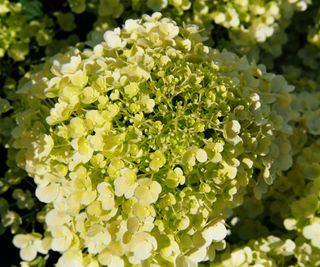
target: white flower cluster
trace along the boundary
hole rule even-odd
[[[128,3],[123,0],[101,0],[97,6],[98,19],[94,25],[94,29],[90,34],[90,42],[95,44],[101,41],[101,33],[117,24],[113,18],[119,18],[125,14],[134,17],[152,11],[160,11],[164,14],[180,23],[195,23],[202,27],[202,34],[208,38],[209,42],[236,52],[242,55],[248,55],[259,61],[268,63],[281,54],[283,45],[287,42],[286,28],[290,25],[292,17],[295,13],[305,11],[311,4],[311,0],[280,0],[276,1],[264,0],[218,0],[214,1],[210,0],[149,0],[147,1],[135,0]],[[310,34],[310,38],[316,40],[316,28]],[[225,29],[222,32],[220,28]]]
[[[21,250],[22,260],[31,261],[36,255],[49,249],[62,253],[57,266],[83,266],[92,267],[103,265],[118,267],[130,265],[146,266],[187,266],[214,258],[215,252],[224,248],[227,231],[225,223],[231,209],[241,204],[244,192],[249,183],[259,198],[276,177],[291,166],[291,148],[287,137],[291,134],[290,119],[290,92],[294,89],[280,76],[267,73],[264,66],[249,64],[247,60],[227,51],[219,52],[203,45],[196,26],[190,24],[180,29],[172,19],[161,18],[160,12],[150,16],[144,15],[141,20],[127,20],[122,28],[104,33],[104,42],[91,49],[80,50],[75,48],[51,58],[25,77],[18,92],[21,97],[20,109],[16,116],[17,126],[12,133],[14,140],[13,145],[18,151],[16,158],[19,166],[27,171],[37,185],[35,194],[40,201],[47,204],[48,210],[45,216],[45,232],[42,239],[35,234],[17,235],[14,242]],[[259,173],[256,181],[252,178],[254,170]]]

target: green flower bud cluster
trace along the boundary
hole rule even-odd
[[[30,50],[30,43],[34,41],[36,42],[38,46],[45,46],[52,41],[53,34],[52,28],[53,26],[53,21],[46,15],[41,18],[41,20],[32,19],[30,20],[26,14],[21,3],[17,3],[6,0],[0,0],[0,58],[4,57],[6,54],[15,61],[24,61]]]
[[[17,235],[13,241],[21,250],[22,260],[32,261],[38,253],[46,254],[48,249],[62,253],[56,266],[121,266],[145,264],[155,266],[186,266],[214,259],[215,251],[225,248],[227,231],[224,221],[231,215],[230,211],[241,204],[248,185],[260,199],[279,174],[291,167],[291,145],[289,141],[291,112],[290,104],[292,87],[280,76],[268,73],[263,65],[249,64],[246,58],[240,58],[233,53],[215,50],[203,45],[198,27],[194,25],[179,27],[173,20],[161,17],[160,13],[145,15],[141,19],[125,21],[124,27],[105,32],[103,41],[92,49],[72,48],[49,59],[29,73],[20,83],[14,116],[17,126],[12,132],[11,148],[16,149],[15,158],[18,166],[27,171],[36,184],[35,196],[46,205],[45,231],[41,237],[34,233]],[[29,193],[17,191],[13,194],[19,199]]]

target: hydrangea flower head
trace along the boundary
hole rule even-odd
[[[213,50],[205,46],[196,26],[190,24],[180,28],[171,19],[163,18],[159,12],[151,16],[145,15],[140,19],[126,21],[122,29],[118,28],[104,34],[104,41],[91,49],[80,50],[75,48],[51,58],[32,72],[21,84],[19,92],[23,106],[17,116],[17,126],[13,132],[14,140],[13,146],[19,150],[17,160],[20,167],[24,168],[37,184],[36,194],[40,201],[48,204],[49,210],[46,216],[45,237],[50,239],[50,249],[62,253],[57,266],[96,266],[100,265],[121,266],[147,264],[157,266],[184,266],[212,259],[216,247],[223,246],[227,231],[224,221],[230,214],[230,210],[241,203],[241,198],[250,180],[257,196],[261,196],[267,185],[272,183],[276,175],[290,167],[290,158],[286,157],[290,148],[287,138],[291,131],[288,125],[288,105],[292,88],[281,77],[267,73],[263,65],[256,66],[230,52]]]

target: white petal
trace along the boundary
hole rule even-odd
[[[206,151],[202,149],[198,149],[196,153],[196,159],[201,163],[206,162],[207,160],[207,155]]]
[[[45,203],[49,203],[54,201],[57,197],[59,193],[60,186],[59,185],[55,183],[52,183],[48,185],[43,187],[38,186],[35,193],[36,193],[37,198],[41,201]]]
[[[227,230],[224,224],[220,222],[217,223],[209,227],[202,232],[202,235],[208,244],[209,244],[213,241],[219,241],[223,240],[226,236],[227,234]]]
[[[26,247],[25,247],[20,250],[20,255],[23,260],[27,261],[31,261],[36,258],[37,252],[36,248],[30,245]]]
[[[27,235],[19,234],[17,235],[15,235],[13,239],[13,244],[18,248],[22,248],[27,247],[28,243],[29,243],[30,239]]]

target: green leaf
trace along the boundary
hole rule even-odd
[[[30,20],[41,17],[43,14],[42,7],[42,3],[38,0],[20,0],[20,2],[23,8],[23,10],[27,18]]]

